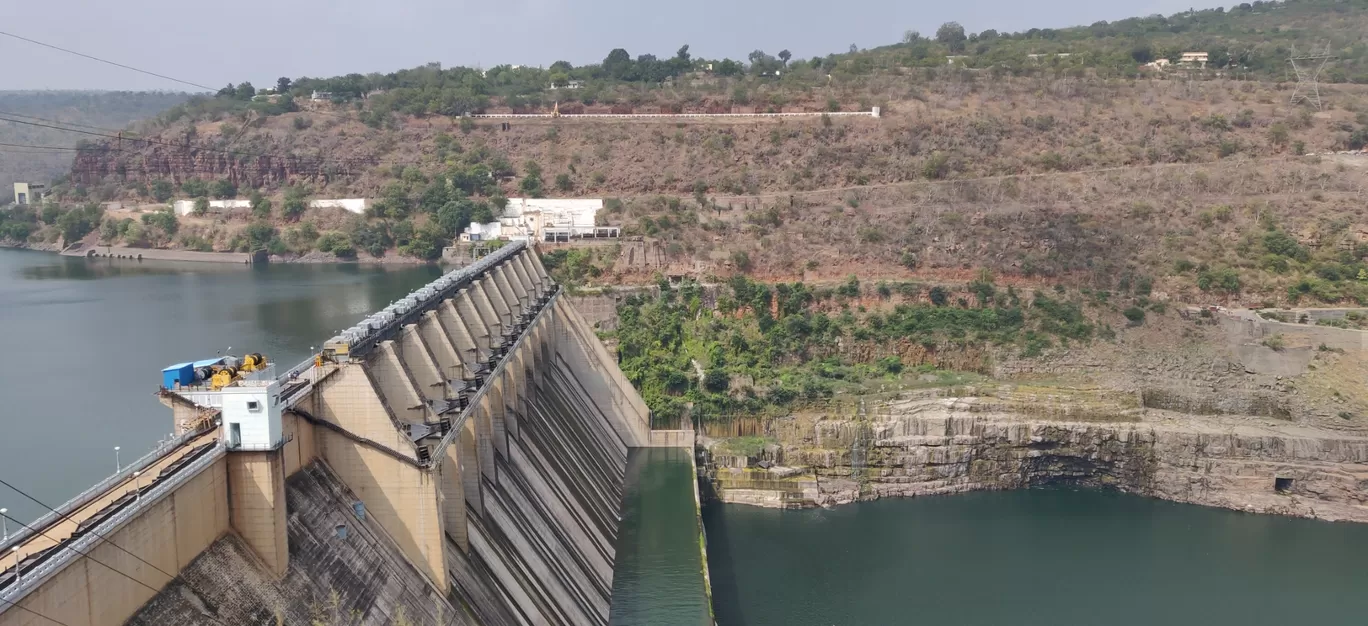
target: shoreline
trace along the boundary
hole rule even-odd
[[[415,266],[426,265],[449,265],[441,260],[431,261],[399,256],[339,258],[334,255],[314,252],[303,255],[273,255],[264,253],[212,252],[157,248],[137,248],[100,245],[67,249],[55,244],[0,241],[0,249],[9,249],[51,253],[66,257],[120,260],[248,265],[257,264],[338,264]]]
[[[1360,485],[1368,481],[1368,438],[1249,418],[1209,419],[1155,410],[1134,421],[1052,421],[975,408],[973,397],[908,403],[887,418],[862,426],[868,429],[868,463],[857,469],[851,463],[851,444],[862,427],[852,420],[821,420],[803,430],[818,435],[818,447],[783,441],[754,456],[728,455],[719,440],[701,440],[708,457],[703,477],[716,501],[772,508],[825,508],[886,498],[946,495],[976,491],[998,491],[1055,485],[1108,489],[1182,503],[1335,522],[1368,523],[1368,495]]]

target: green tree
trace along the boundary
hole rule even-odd
[[[82,239],[99,226],[103,218],[104,209],[98,203],[91,203],[78,208],[67,211],[57,218],[56,226],[61,233],[65,245],[70,245]]]
[[[203,216],[208,212],[209,206],[209,199],[204,196],[195,197],[193,208],[193,214],[197,216]]]
[[[39,214],[40,218],[43,223],[49,225],[56,225],[58,220],[63,213],[60,206],[54,203],[44,204]]]
[[[573,181],[568,173],[562,173],[557,175],[555,181],[555,185],[558,191],[565,192],[569,192],[573,186]]]
[[[215,197],[221,199],[231,199],[236,197],[237,193],[237,185],[228,179],[219,179],[210,184],[210,193]]]
[[[283,94],[289,91],[292,83],[291,79],[287,77],[281,77],[277,79],[276,92]]]
[[[190,178],[181,183],[181,190],[188,196],[194,198],[208,196],[209,192],[208,183],[202,179],[194,178]]]
[[[604,72],[613,78],[619,80],[626,80],[630,77],[633,63],[630,54],[624,49],[618,48],[612,50],[603,61],[601,66]]]
[[[259,191],[254,191],[251,196],[250,201],[253,216],[258,219],[268,219],[271,215],[273,206],[271,200],[264,197]]]
[[[936,286],[930,289],[928,293],[928,297],[933,304],[937,306],[945,306],[948,302],[949,292],[944,287]]]
[[[519,181],[519,189],[524,195],[534,198],[539,198],[543,196],[543,182],[541,176],[541,167],[534,161],[529,160],[525,166],[526,175]]]
[[[142,214],[141,220],[144,225],[157,228],[169,236],[175,235],[178,230],[178,220],[173,211],[165,210]]]
[[[277,230],[267,222],[254,222],[243,229],[242,234],[245,246],[250,251],[266,248],[277,235]]]
[[[446,238],[454,238],[472,222],[473,205],[467,199],[465,201],[450,201],[441,207],[437,212],[435,222]]]
[[[174,196],[174,187],[169,181],[163,180],[158,180],[153,182],[150,188],[151,194],[153,198],[156,202],[167,202]]]
[[[964,51],[967,39],[964,28],[957,22],[952,22],[943,23],[938,29],[936,35],[937,41],[946,45],[951,52],[959,53]]]
[[[287,219],[291,221],[297,221],[308,207],[308,191],[302,187],[296,186],[291,186],[286,189],[282,207],[282,215]]]

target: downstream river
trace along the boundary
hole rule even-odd
[[[826,510],[785,511],[734,505],[704,507],[715,609],[718,625],[851,626],[907,625],[962,626],[1155,625],[1236,626],[1307,624],[1368,624],[1368,525],[1351,525],[1239,513],[1116,493],[1052,489],[882,500]]]
[[[0,477],[50,505],[63,502],[115,470],[117,445],[121,462],[129,462],[148,452],[172,431],[171,413],[155,397],[163,367],[174,363],[211,357],[231,347],[233,353],[261,352],[286,368],[307,357],[322,341],[441,274],[440,268],[425,266],[396,269],[353,265],[239,265],[68,258],[49,253],[0,249],[0,414]],[[47,511],[0,485],[0,506],[19,519],[32,519]]]

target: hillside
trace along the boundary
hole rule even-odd
[[[1195,71],[1138,77],[1134,68],[1140,48],[1181,50],[1211,38],[1277,47],[1332,35],[1342,44],[1368,15],[1368,3],[1307,0],[1130,20],[1082,28],[968,36],[949,24],[932,41],[910,34],[902,44],[806,62],[757,52],[746,64],[693,58],[686,47],[667,60],[615,50],[598,66],[475,70],[431,65],[385,75],[283,80],[268,94],[246,83],[186,102],[138,126],[140,139],[91,145],[76,157],[70,185],[58,189],[60,201],[74,204],[117,199],[152,205],[180,197],[252,197],[256,208],[225,217],[101,216],[89,209],[60,226],[56,211],[8,231],[52,243],[94,231],[103,243],[223,250],[266,247],[277,253],[433,257],[468,223],[497,213],[502,198],[523,195],[608,197],[607,224],[624,226],[624,244],[577,254],[575,283],[643,283],[659,272],[704,278],[746,273],[762,279],[840,282],[853,273],[865,279],[963,281],[984,269],[1006,282],[1110,289],[1123,277],[1148,279],[1159,292],[1190,301],[1339,303],[1368,300],[1368,284],[1359,280],[1368,246],[1358,199],[1364,176],[1358,156],[1319,156],[1368,144],[1368,87],[1344,83],[1325,86],[1326,111],[1290,104],[1291,84],[1250,80],[1273,71],[1252,56],[1237,56],[1242,71]],[[555,97],[570,114],[586,106],[649,111],[856,111],[879,105],[883,117],[607,120],[567,117],[504,122],[455,116],[473,110],[538,110]],[[374,206],[364,219],[304,208],[308,197],[371,197]],[[1070,46],[1071,56],[1025,66],[1008,61],[1050,43]],[[941,52],[964,53],[959,65],[945,66]],[[331,94],[326,102],[304,98],[316,90]],[[569,80],[582,82],[569,101]]]
[[[257,185],[276,207],[283,206],[282,184],[319,197],[368,197],[381,199],[369,224],[313,213],[278,220],[274,229],[242,235],[247,224],[188,222],[177,238],[222,249],[280,239],[279,250],[308,251],[319,233],[336,230],[355,248],[383,253],[425,235],[420,250],[435,251],[492,198],[524,193],[615,198],[606,220],[645,240],[593,261],[602,282],[649,282],[656,271],[705,277],[743,272],[775,280],[840,281],[853,272],[869,278],[963,280],[981,268],[1029,282],[1084,284],[1101,288],[1124,273],[1146,276],[1174,297],[1278,302],[1306,297],[1327,302],[1368,298],[1357,279],[1368,234],[1362,230],[1358,194],[1363,175],[1357,157],[1297,157],[1360,146],[1368,120],[1368,89],[1348,84],[1326,90],[1336,108],[1319,113],[1287,104],[1287,87],[1253,82],[1016,78],[993,80],[985,76],[916,81],[872,95],[887,97],[885,118],[799,118],[774,121],[667,121],[613,122],[571,118],[518,121],[505,133],[498,122],[412,117],[392,127],[375,128],[337,110],[252,117],[250,123],[176,120],[139,152],[83,152],[74,177],[95,197],[108,198],[192,175],[190,196],[206,192],[198,179],[232,181],[244,197]],[[1287,232],[1295,240],[1281,260],[1266,258],[1265,231]],[[236,153],[276,155],[288,152],[294,159],[237,157]],[[187,154],[177,143],[187,137],[202,147]],[[121,171],[129,184],[111,185]]]
[[[34,116],[62,123],[52,124],[104,133],[106,129],[121,129],[136,121],[151,117],[187,99],[187,94],[152,92],[41,91],[0,91],[0,115],[11,116],[43,124],[50,123],[27,116]],[[0,150],[0,188],[5,190],[7,196],[12,183],[18,181],[48,182],[69,172],[73,155],[72,151],[60,150],[20,148],[9,146]],[[0,143],[67,148],[75,147],[78,142],[92,136],[49,128],[0,121]]]

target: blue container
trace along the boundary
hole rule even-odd
[[[162,386],[167,389],[174,389],[178,383],[182,386],[188,386],[194,384],[194,370],[193,363],[189,362],[172,365],[162,370],[163,378]]]

